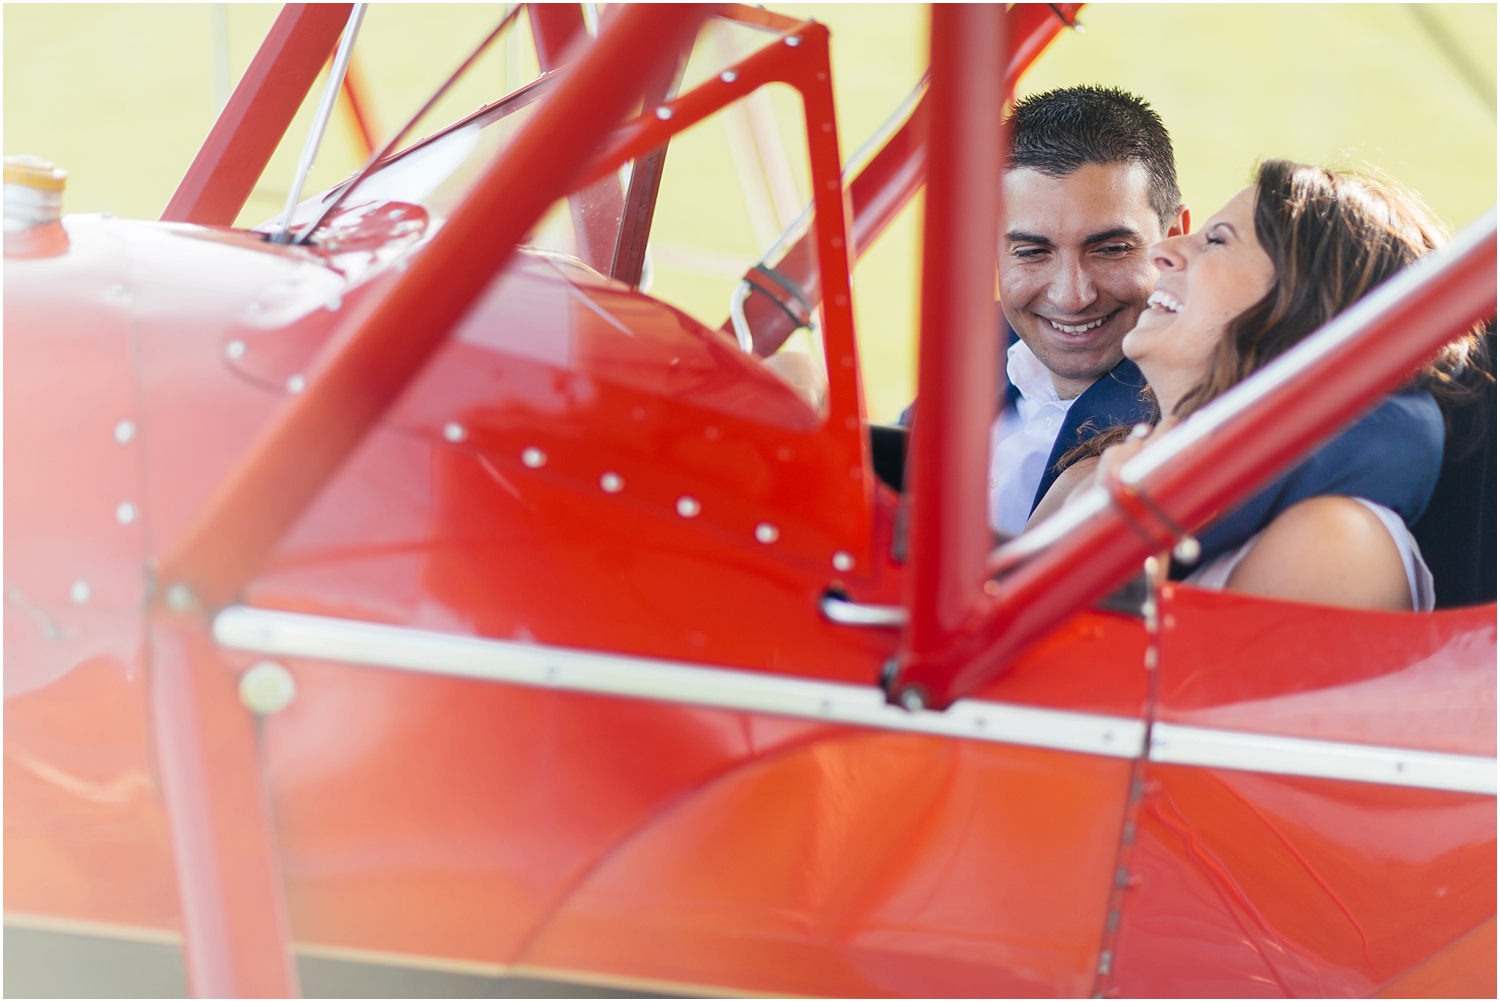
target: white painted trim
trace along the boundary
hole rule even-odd
[[[272,656],[299,657],[525,685],[763,713],[894,731],[914,732],[1123,758],[1140,755],[1146,730],[1142,720],[976,700],[959,700],[946,712],[910,712],[887,704],[877,686],[811,680],[767,673],[474,637],[351,620],[234,606],[221,611],[214,620],[214,635],[223,646]],[[1159,762],[1495,795],[1496,761],[1490,758],[1155,723],[1149,759]]]
[[[1138,757],[1144,745],[1145,723],[1136,719],[963,699],[945,712],[911,712],[889,705],[877,686],[809,680],[774,674],[473,637],[350,620],[235,606],[223,610],[214,618],[214,636],[223,646],[273,656],[300,657],[518,684],[756,712],[882,729],[1030,746],[1122,758]]]
[[[1184,726],[1158,722],[1152,728],[1150,759],[1156,762],[1235,769],[1239,770],[1495,795],[1497,791],[1495,758]]]

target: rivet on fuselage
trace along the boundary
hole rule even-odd
[[[136,514],[136,508],[130,501],[122,501],[117,507],[115,515],[118,522],[122,525],[130,525],[135,520]]]
[[[547,460],[547,456],[541,449],[534,447],[526,447],[521,454],[521,461],[526,467],[534,469],[540,468],[546,464]]]
[[[190,610],[194,604],[194,599],[191,589],[186,585],[179,582],[168,587],[164,596],[165,603],[170,610],[177,612],[184,612]]]
[[[671,119],[674,113],[672,108],[665,106],[658,106],[655,111],[656,117],[660,120],[666,121]]]
[[[719,79],[726,84],[733,83],[738,79],[738,74],[733,70],[725,70],[719,75]]]
[[[305,377],[300,374],[294,374],[287,379],[285,386],[287,391],[292,394],[300,394],[305,388],[306,383]]]
[[[228,343],[225,350],[228,357],[233,360],[237,360],[243,357],[246,351],[246,344],[241,340],[235,340]]]
[[[791,35],[784,39],[785,44],[790,47],[796,47],[800,45],[801,40],[799,36]]]
[[[449,422],[444,425],[443,432],[443,436],[447,441],[456,443],[465,440],[467,436],[467,432],[465,428],[462,424],[455,422]]]
[[[676,503],[676,510],[679,515],[685,518],[695,518],[701,511],[701,504],[695,499],[686,495],[679,498]]]
[[[754,535],[757,541],[763,544],[769,545],[776,542],[779,538],[779,529],[773,524],[767,522],[763,522],[756,525],[754,531]]]
[[[115,425],[114,434],[115,440],[121,444],[125,444],[129,442],[134,438],[135,432],[135,426],[133,422],[129,420],[122,420]]]
[[[286,667],[274,661],[262,661],[252,666],[240,676],[238,687],[239,698],[244,706],[256,715],[265,716],[279,712],[291,703],[296,695],[295,679]]]
[[[91,597],[91,589],[87,581],[80,579],[71,584],[69,594],[70,600],[76,605],[86,605]]]
[[[841,572],[846,572],[852,569],[855,563],[854,559],[851,555],[844,551],[837,551],[832,558],[832,566],[837,570]]]
[[[600,479],[600,485],[601,489],[608,493],[618,493],[623,490],[624,485],[624,481],[622,477],[616,473],[612,472],[605,472]]]

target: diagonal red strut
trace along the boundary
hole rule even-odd
[[[322,68],[331,56],[349,17],[353,4],[330,3],[285,5],[162,214],[162,221],[228,226],[234,222]]]
[[[200,603],[213,608],[228,602],[268,555],[281,536],[447,336],[549,204],[569,192],[606,136],[640,97],[638,83],[676,57],[706,14],[702,5],[631,5],[621,10],[475,186],[448,221],[386,294],[346,320],[311,370],[308,388],[281,410],[162,564],[162,582],[187,584]]]

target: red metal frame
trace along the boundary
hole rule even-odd
[[[851,208],[850,240],[856,261],[880,237],[925,181],[930,96],[923,96],[906,122],[848,185]],[[1063,16],[1071,18],[1084,4],[1015,4],[1004,13],[1007,58],[1002,91],[1007,101],[1020,77],[1064,27]],[[775,352],[796,327],[802,306],[789,293],[772,282],[759,280],[753,274],[746,277],[765,295],[750,297],[745,304],[745,316],[753,334],[756,353],[764,357]],[[801,292],[803,300],[814,305],[823,297],[809,236],[805,236],[791,246],[773,268]]]
[[[150,614],[150,694],[157,768],[171,839],[184,939],[184,961],[189,984],[196,997],[297,997],[298,976],[291,953],[287,908],[255,734],[256,723],[237,698],[236,677],[222,660],[205,619],[157,607]]]
[[[228,226],[232,225],[342,34],[353,4],[286,4],[161,216],[162,221]]]
[[[814,602],[831,579],[861,602],[891,604],[908,571],[916,610],[904,680],[926,685],[933,704],[978,687],[999,704],[1211,727],[1262,698],[1382,679],[1431,696],[1430,658],[1445,651],[1493,697],[1494,605],[1423,616],[1328,609],[1167,587],[1150,635],[1137,620],[1088,610],[1053,629],[1147,551],[1123,511],[1033,534],[984,562],[980,443],[995,394],[972,361],[997,353],[985,266],[993,253],[993,83],[999,7],[936,11],[933,184],[924,270],[923,400],[914,465],[913,568],[884,559],[896,497],[844,472],[863,463],[847,267],[860,246],[840,178],[825,30],[745,7],[729,16],[784,34],[737,67],[742,91],[716,81],[605,136],[631,99],[614,84],[663,73],[699,14],[628,7],[579,65],[549,78],[562,85],[431,245],[288,328],[254,329],[230,319],[267,282],[237,267],[325,270],[328,248],[269,248],[250,235],[76,218],[77,248],[130,239],[129,253],[73,255],[15,277],[7,406],[14,408],[7,448],[24,498],[8,541],[28,547],[21,584],[55,620],[7,654],[68,672],[6,703],[20,910],[168,930],[182,917],[190,983],[199,995],[292,994],[284,894],[306,943],[500,966],[517,973],[582,971],[647,990],[868,994],[1177,994],[1213,931],[1238,949],[1237,907],[1296,911],[1300,923],[1270,948],[1395,992],[1452,970],[1442,947],[1493,911],[1494,797],[1203,768],[724,711],[293,658],[297,703],[260,723],[236,699],[235,674],[261,656],[216,645],[204,617],[274,545],[278,552],[242,593],[247,605],[505,638],[512,595],[539,643],[863,684],[895,649],[895,634],[819,621]],[[690,396],[628,388],[578,354],[555,366],[448,335],[454,316],[484,314],[524,336],[571,334],[587,306],[639,308],[647,336],[688,317],[573,267],[545,278],[573,311],[534,321],[472,292],[490,283],[529,221],[585,175],[602,177],[770,79],[802,92],[818,202],[813,233],[835,386],[829,425],[774,438],[819,448],[781,473],[777,521],[811,505],[843,515],[863,496],[880,565],[864,581],[750,542],[751,519],[722,539],[712,495],[695,522],[593,490],[601,456],[671,504],[692,461],[676,445],[733,441],[769,457],[758,419],[717,418],[709,436]],[[1386,289],[1355,310],[1365,333],[1218,427],[1210,445],[1187,426],[1133,463],[1115,497],[1125,509],[1148,494],[1189,527],[1356,412],[1493,299],[1494,229],[1396,280],[1395,313]],[[1411,730],[1400,712],[1354,741],[1492,757],[1494,723],[1440,707]],[[248,459],[173,556],[142,620],[140,564],[177,533],[224,465]],[[750,383],[774,378],[696,324],[663,335]],[[1493,972],[1493,919],[1459,941],[1461,970]],[[308,345],[291,370],[250,364],[258,343]],[[451,616],[436,627],[386,600],[406,587]],[[286,372],[311,372],[311,387],[265,426]],[[599,574],[600,558],[624,552],[654,565],[645,577]],[[1346,741],[1275,713],[1254,731]],[[518,389],[560,404],[515,416],[496,403]],[[509,275],[533,288],[557,259],[527,255]],[[87,571],[58,558],[57,538],[99,549]],[[128,651],[77,662],[65,633]],[[359,846],[402,846],[347,883]],[[574,405],[558,374],[593,379],[598,401]],[[107,431],[125,414],[142,428],[139,457]],[[432,491],[412,504],[381,488],[401,476]],[[67,597],[74,572],[95,583],[93,606]],[[918,143],[885,161],[921,178]],[[141,500],[141,518],[108,518],[119,497]],[[522,445],[546,446],[545,470],[523,467]],[[422,375],[375,429],[376,417],[419,369]],[[370,535],[418,514],[411,536]],[[393,539],[423,562],[386,563]],[[207,299],[181,297],[219,268]],[[633,432],[637,406],[666,412]],[[332,330],[320,368],[302,366]],[[495,510],[520,494],[541,508]],[[133,669],[143,626],[148,673]],[[991,600],[979,585],[1009,567]],[[642,341],[615,329],[596,345]],[[1396,831],[1375,853],[1366,832]],[[658,619],[638,589],[674,613]]]
[[[183,914],[185,953],[194,993],[207,996],[279,996],[296,994],[280,880],[250,719],[239,704],[231,675],[221,667],[198,602],[217,606],[234,595],[301,511],[438,346],[547,206],[567,192],[590,153],[638,96],[611,81],[644,79],[689,40],[705,13],[701,6],[642,6],[623,12],[526,125],[404,277],[367,311],[354,315],[307,388],[272,424],[162,566],[166,599],[152,610],[154,723]]]
[[[924,405],[911,435],[909,563],[905,584],[909,616],[905,657],[908,676],[942,652],[981,592],[987,537],[985,478],[988,423],[994,400],[998,352],[993,297],[1001,156],[1002,19],[999,8],[991,5],[936,5],[931,12],[931,131],[925,211],[918,394]]]
[[[676,54],[704,15],[700,6],[661,8],[642,6],[622,13],[519,133],[402,278],[366,310],[352,317],[314,368],[306,390],[271,425],[163,564],[162,580],[187,585],[199,601],[212,608],[230,600],[337,467],[418,371],[550,203],[570,191],[588,153],[639,97],[617,80],[638,80]]]
[[[852,308],[847,197],[840,178],[840,160],[829,58],[827,27],[809,20],[788,29],[783,43],[766,46],[665,106],[666,117],[649,112],[623,126],[589,169],[587,183],[609,176],[625,160],[643,156],[730,103],[767,84],[780,81],[796,89],[803,99],[804,121],[813,186],[814,225],[808,237],[816,242],[820,287],[833,292],[821,302],[823,339],[829,379],[827,423],[839,437],[840,464],[849,471],[850,482],[863,496],[851,533],[855,573],[862,576],[872,564],[869,524],[874,485],[866,455],[869,447],[861,425],[864,413]]]
[[[1357,416],[1371,401],[1401,385],[1424,360],[1471,326],[1496,311],[1496,231],[1493,217],[1448,248],[1412,266],[1420,281],[1398,279],[1328,326],[1355,321],[1359,331],[1213,428],[1211,437],[1186,426],[1175,430],[1136,460],[1150,471],[1136,481],[1115,488],[1150,498],[1158,509],[1189,531],[1196,530]],[[949,636],[946,649],[926,659],[909,661],[891,691],[917,686],[930,705],[943,707],[993,681],[1018,654],[1088,603],[1097,600],[1135,571],[1154,549],[1149,533],[1136,531],[1128,503],[1118,499],[1004,577],[970,607],[964,629]],[[997,551],[989,570],[997,573],[1033,544],[1023,536],[1013,547]],[[987,411],[964,414],[971,427],[988,423]],[[1149,465],[1153,456],[1166,458],[1157,465]]]
[[[578,246],[578,256],[597,271],[608,273],[611,267],[624,208],[624,199],[618,177],[600,178],[568,198]],[[528,3],[527,10],[540,68],[544,73],[559,68],[576,56],[577,45],[587,38],[581,5],[557,3]]]

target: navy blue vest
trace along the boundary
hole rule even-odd
[[[1057,463],[1067,452],[1103,431],[1118,426],[1129,426],[1151,419],[1153,409],[1143,394],[1146,387],[1146,380],[1134,362],[1123,358],[1115,368],[1098,379],[1074,401],[1068,410],[1050,455],[1032,504],[1033,511],[1061,472]]]
[[[1276,516],[1297,503],[1319,495],[1359,496],[1396,511],[1411,528],[1423,513],[1437,483],[1443,456],[1444,424],[1441,412],[1429,392],[1418,390],[1391,396],[1304,460],[1214,522],[1199,535],[1204,562],[1243,544],[1247,539],[1266,528]]]
[[[1202,530],[1199,536],[1203,562],[1235,548],[1268,526],[1277,515],[1303,500],[1322,495],[1360,496],[1398,512],[1410,528],[1419,520],[1437,484],[1443,458],[1444,424],[1441,411],[1429,392],[1416,390],[1389,397],[1308,457]],[[1151,408],[1142,395],[1146,380],[1132,361],[1125,359],[1081,394],[1070,407],[1053,448],[1033,502],[1033,510],[1059,475],[1058,460],[1073,448],[1102,431],[1151,419]],[[1006,348],[1019,339],[1000,315]],[[1006,406],[1014,406],[1020,391],[1007,384]],[[901,423],[909,422],[909,408]]]

